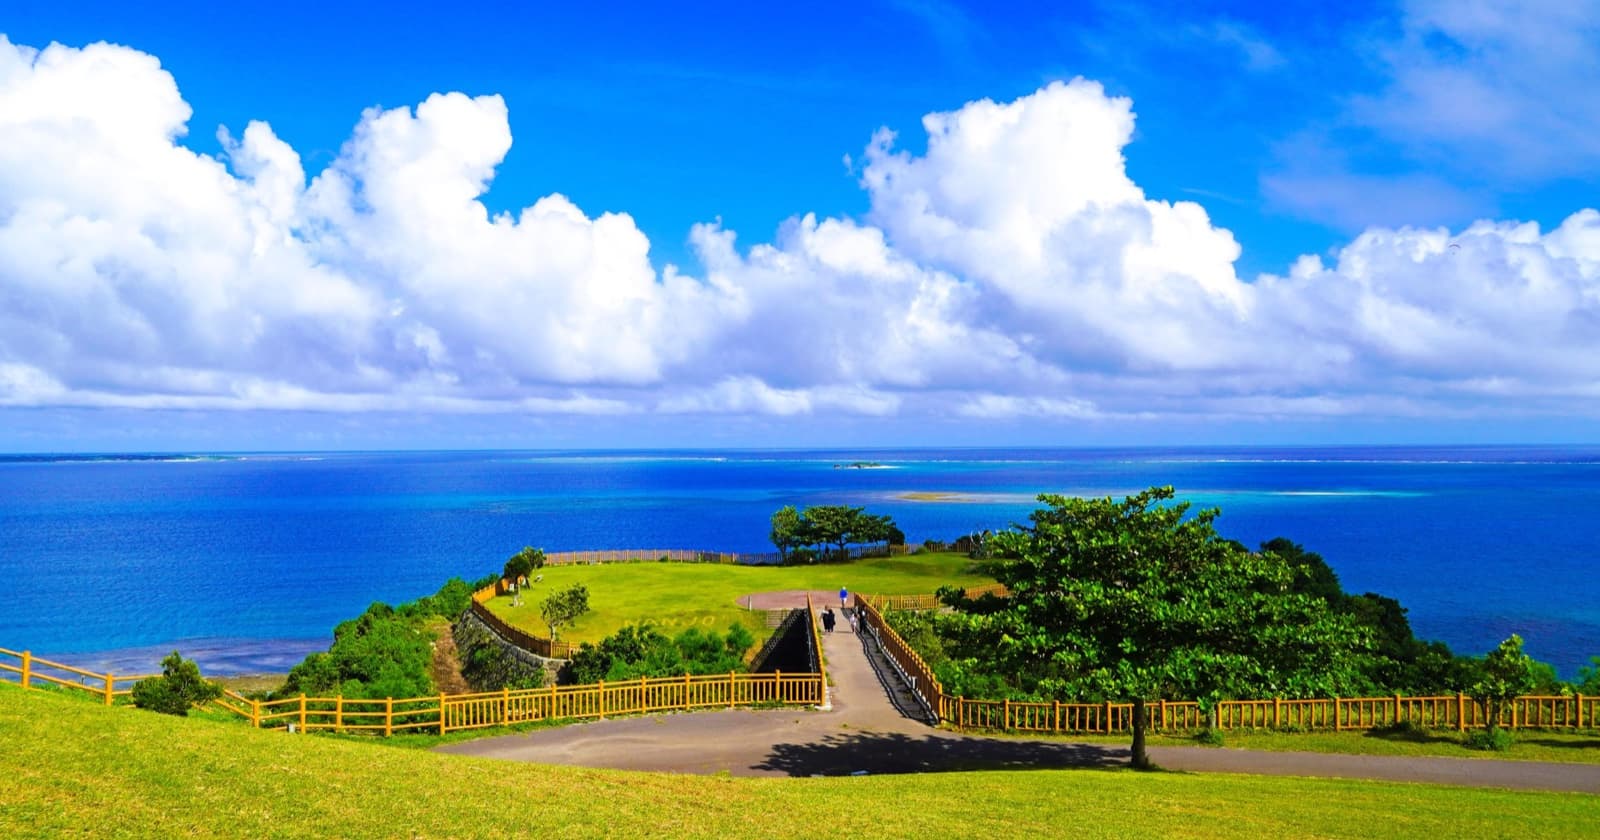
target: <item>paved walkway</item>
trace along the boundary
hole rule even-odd
[[[646,716],[591,722],[439,746],[441,752],[552,764],[708,774],[722,772],[737,776],[795,776],[935,772],[985,769],[1114,767],[1128,764],[1128,747],[965,735],[933,729],[925,722],[924,713],[886,668],[867,634],[853,635],[846,620],[835,633],[822,636],[832,682],[832,710],[734,710]],[[1600,766],[1468,759],[1360,756],[1313,753],[1276,753],[1196,747],[1151,747],[1151,759],[1168,770],[1354,778],[1600,793]],[[767,609],[784,605],[778,598],[762,598]],[[813,595],[818,608],[829,602]]]

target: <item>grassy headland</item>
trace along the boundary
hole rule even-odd
[[[754,566],[644,562],[621,564],[549,566],[539,570],[542,580],[523,594],[520,607],[512,607],[510,597],[498,597],[488,604],[490,609],[513,625],[540,636],[549,635],[539,613],[539,603],[552,592],[582,582],[589,590],[591,611],[561,633],[561,639],[574,642],[597,642],[627,624],[651,622],[671,634],[690,627],[721,631],[734,621],[743,624],[764,639],[764,613],[745,611],[738,598],[751,593],[803,589],[835,592],[843,585],[854,591],[875,594],[928,594],[945,585],[974,586],[993,583],[993,579],[975,573],[967,556],[953,553],[921,553],[897,557],[867,558],[850,563],[789,566]]]

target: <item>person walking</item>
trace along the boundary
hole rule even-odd
[[[841,603],[841,611],[847,606],[848,592],[847,587],[842,587],[839,591],[839,596]]]
[[[835,615],[830,607],[826,607],[822,615],[822,623],[825,632],[830,633],[834,632],[835,622]]]

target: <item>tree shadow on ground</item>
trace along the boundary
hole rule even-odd
[[[1422,744],[1450,744],[1461,745],[1462,740],[1459,735],[1452,733],[1445,734],[1433,731],[1401,727],[1403,728],[1381,728],[1368,730],[1363,733],[1363,737],[1387,741]]]
[[[1524,734],[1517,734],[1513,736],[1516,743],[1535,745],[1556,748],[1587,749],[1600,748],[1600,738],[1593,737],[1580,739],[1568,739],[1540,738],[1528,737]]]
[[[937,734],[915,735],[896,733],[859,732],[830,735],[811,743],[774,745],[766,759],[751,769],[782,772],[791,776],[924,773],[961,771],[1123,767],[1128,764],[1129,750],[1098,745],[969,738]]]

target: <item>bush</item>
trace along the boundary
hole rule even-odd
[[[182,657],[178,651],[173,651],[162,663],[162,675],[141,680],[134,685],[132,692],[133,703],[138,707],[170,715],[186,716],[191,708],[216,699],[222,695],[222,687],[216,683],[203,679],[197,664]]]
[[[1372,728],[1371,732],[1376,735],[1402,740],[1419,741],[1428,740],[1431,736],[1427,729],[1412,720],[1392,722]]]
[[[755,642],[751,632],[739,624],[732,624],[726,635],[691,628],[671,639],[652,625],[627,625],[596,645],[585,643],[573,655],[560,676],[563,684],[589,684],[601,681],[621,681],[652,677],[674,677],[689,674],[720,674],[745,670],[744,655]]]
[[[515,582],[521,578],[530,577],[535,569],[542,568],[546,561],[545,553],[541,550],[526,546],[517,553],[511,556],[506,562],[503,569],[503,575],[504,579]]]
[[[1212,746],[1219,747],[1224,745],[1225,738],[1221,730],[1206,728],[1197,733],[1194,737],[1196,743],[1207,746]]]
[[[284,686],[274,694],[276,699],[303,693],[314,696],[341,694],[348,698],[376,699],[427,696],[433,694],[431,638],[420,622],[425,614],[413,604],[404,605],[399,611],[379,601],[357,618],[343,622],[335,629],[335,641],[326,653],[313,653],[291,670]]]
[[[1495,728],[1496,729],[1475,730],[1467,734],[1464,740],[1464,746],[1470,749],[1488,751],[1503,752],[1509,749],[1514,739],[1509,732],[1503,729]]]

